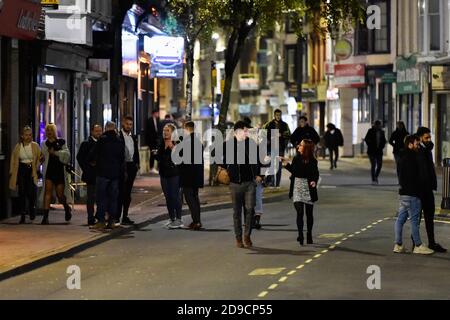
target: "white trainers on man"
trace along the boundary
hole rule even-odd
[[[424,245],[423,244],[419,246],[417,246],[414,248],[413,253],[417,254],[421,254],[426,255],[432,254],[435,252]]]
[[[184,227],[183,223],[181,219],[178,219],[174,221],[170,224],[168,226],[169,229],[178,229]]]
[[[398,253],[405,253],[407,252],[405,248],[404,247],[404,246],[396,244],[395,245],[393,251],[393,252]]]

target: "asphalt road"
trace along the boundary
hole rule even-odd
[[[374,187],[368,184],[367,171],[342,164],[338,171],[329,172],[327,162],[321,162],[322,179],[318,203],[315,207],[314,245],[300,247],[296,240],[297,234],[294,209],[290,199],[264,205],[263,229],[253,233],[254,248],[241,250],[235,247],[232,223],[232,213],[230,209],[202,213],[205,230],[197,232],[186,230],[166,230],[161,222],[112,240],[52,264],[19,276],[0,282],[0,299],[263,299],[450,299],[450,254],[435,254],[431,256],[401,255],[393,253],[393,217],[397,208],[397,188],[393,170],[387,169],[380,181],[382,185]],[[67,267],[77,265],[81,272],[81,289],[69,290],[66,284],[68,278]],[[450,247],[450,224],[436,222],[436,237],[444,247]],[[379,277],[368,283],[380,285],[370,291],[366,282],[373,274],[366,273],[370,266],[379,272]],[[409,224],[405,231],[405,243],[409,245]],[[426,240],[426,234],[422,225],[421,236]],[[185,217],[188,224],[191,218]]]

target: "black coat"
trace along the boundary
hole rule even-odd
[[[281,120],[280,121],[277,128],[277,125],[275,120],[273,120],[269,122],[264,126],[264,129],[268,130],[267,134],[268,152],[272,151],[271,150],[271,130],[273,129],[278,129],[280,134],[279,141],[279,154],[280,156],[284,156],[284,152],[286,148],[289,141],[290,135],[291,135],[289,127],[287,123]]]
[[[134,146],[133,162],[138,168],[140,165],[140,160],[138,143],[138,139],[136,135],[132,135]],[[122,129],[119,133],[119,138],[123,145],[125,150],[126,147],[125,142],[124,133],[123,135]]]
[[[233,143],[230,139],[223,143],[223,162],[220,166],[226,169],[230,178],[230,182],[239,184],[243,182],[241,177],[246,174],[250,175],[253,181],[258,176],[263,177],[263,174],[261,172],[261,162],[259,158],[259,148],[257,144],[253,139],[247,138],[245,141],[245,160],[246,166],[238,163],[237,151],[238,149],[237,140],[234,136],[234,159],[232,159],[230,154],[227,154],[227,144]],[[250,163],[251,158],[250,155],[249,150],[256,150],[256,163]],[[249,172],[243,173],[242,170],[248,168]]]
[[[383,150],[386,144],[386,140],[384,131],[381,129],[377,129],[373,127],[373,128],[369,129],[366,135],[365,139],[364,139],[368,147],[367,154],[376,156],[377,155],[383,155]],[[380,139],[379,144],[377,144],[377,132],[380,132]]]
[[[314,128],[308,125],[308,124],[304,127],[298,127],[291,136],[290,140],[293,146],[296,147],[302,140],[309,139],[313,141],[313,143],[317,145],[320,141],[320,137]]]
[[[93,162],[92,163],[87,160],[91,151],[95,148],[97,142],[90,136],[86,141],[82,142],[76,157],[82,171],[82,181],[89,185],[94,185],[96,182],[96,170],[95,166]]]
[[[187,188],[204,188],[204,168],[203,147],[201,142],[199,138],[192,132],[190,136],[186,137],[186,141],[183,141],[183,144],[179,144],[175,147],[177,148],[182,145],[185,147],[190,147],[190,159],[189,163],[181,163],[179,167],[181,180],[181,186]],[[201,153],[201,164],[195,164],[195,157],[196,159],[195,151]],[[183,156],[184,151],[181,151],[179,156]],[[199,157],[199,155],[196,156]]]
[[[393,147],[393,154],[399,154],[402,149],[404,149],[404,140],[407,135],[409,135],[409,134],[406,130],[402,130],[396,129],[392,134],[389,140],[389,142]]]
[[[295,178],[303,178],[308,180],[309,189],[312,203],[318,201],[317,183],[319,179],[318,161],[314,158],[306,163],[304,161],[301,157],[301,155],[297,153],[297,154],[293,159],[292,164],[285,165],[285,167],[291,174],[289,197],[292,198]],[[311,181],[316,183],[316,187],[311,187],[310,185]]]
[[[422,186],[422,179],[421,174],[419,169],[418,156],[418,152],[413,151],[409,149],[405,149],[400,152],[399,169],[399,181],[400,187],[399,194],[409,196],[418,197],[422,194],[421,190]]]
[[[334,134],[331,134],[331,131],[327,131],[324,136],[325,144],[326,148],[334,149],[334,148],[345,145],[344,144],[344,139],[341,130],[336,128]]]
[[[147,122],[147,143],[149,147],[151,150],[156,149],[159,147],[160,140],[162,136],[162,129],[161,122],[158,117],[156,127],[154,122],[153,117],[150,117]]]
[[[161,177],[168,178],[176,176],[180,176],[180,170],[179,165],[176,165],[172,160],[172,149],[168,148],[165,148],[165,146],[164,142],[162,142],[159,147],[158,152],[156,156],[156,160],[158,161],[159,167],[159,173]]]
[[[432,154],[432,150],[426,147],[421,144],[419,147],[418,160],[420,173],[423,178],[423,188],[424,192],[429,192],[433,190],[436,191],[437,189],[437,180],[433,158]]]
[[[95,161],[96,165],[96,170],[97,176],[109,179],[119,179],[123,177],[125,164],[125,148],[115,131],[107,131],[100,138],[95,146],[91,151],[88,158],[89,162]]]

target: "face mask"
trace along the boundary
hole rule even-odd
[[[423,144],[425,145],[427,149],[432,150],[433,150],[434,146],[434,144],[431,140],[430,142],[427,142]]]

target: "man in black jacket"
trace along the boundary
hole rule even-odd
[[[428,239],[429,248],[437,252],[444,252],[448,251],[445,249],[435,241],[434,226],[435,204],[434,193],[437,189],[437,180],[433,158],[432,152],[434,145],[431,139],[431,131],[425,127],[419,127],[416,135],[420,137],[419,156],[419,169],[424,178],[423,185],[423,192],[421,197],[422,207],[422,212],[424,217]]]
[[[82,181],[86,183],[87,187],[87,197],[86,204],[88,216],[88,225],[91,226],[95,225],[94,209],[96,198],[95,199],[96,179],[96,175],[95,162],[91,162],[87,161],[89,155],[91,151],[95,146],[98,140],[101,136],[103,130],[101,126],[96,124],[91,127],[91,134],[89,138],[81,144],[77,156],[77,160],[82,170]]]
[[[234,227],[236,239],[236,244],[239,248],[252,246],[252,242],[250,237],[253,224],[256,196],[255,194],[256,184],[262,182],[261,166],[257,144],[254,140],[248,138],[248,125],[242,121],[238,121],[234,126],[234,137],[226,141],[223,148],[224,155],[222,167],[228,170],[230,181],[230,189],[233,206]],[[244,238],[242,239],[243,234],[242,225],[242,209],[244,205],[244,215],[245,221]],[[227,153],[227,149],[235,151],[231,153]]]
[[[115,122],[107,122],[104,133],[89,154],[88,161],[96,163],[96,171],[97,175],[96,184],[97,208],[97,216],[98,223],[93,227],[96,229],[101,229],[105,228],[105,213],[108,212],[109,218],[108,227],[113,228],[118,209],[119,184],[124,174],[125,156],[125,148],[123,143],[118,139]]]
[[[398,122],[397,123],[397,128],[392,134],[389,140],[389,144],[391,144],[393,148],[393,153],[395,160],[397,168],[397,176],[399,176],[399,163],[400,153],[401,151],[404,147],[404,140],[407,135],[409,135],[408,131],[406,129],[404,122],[400,121]]]
[[[297,147],[299,143],[305,139],[308,139],[314,142],[315,146],[316,145],[320,142],[320,137],[317,132],[313,127],[309,126],[307,117],[302,115],[299,119],[299,127],[295,130],[290,139],[292,144],[295,148]]]
[[[201,210],[199,196],[199,188],[203,188],[204,184],[204,172],[203,149],[202,143],[195,133],[195,125],[193,121],[189,121],[184,124],[185,133],[183,145],[188,147],[190,150],[190,161],[184,162],[180,165],[180,168],[181,185],[183,190],[183,194],[190,210],[192,219],[192,222],[189,226],[190,229],[196,230],[200,230],[202,226],[200,215]]]
[[[156,156],[156,152],[151,152],[158,150],[159,144],[162,137],[162,129],[161,122],[159,118],[159,110],[152,110],[152,117],[149,118],[147,124],[147,143],[150,149],[150,171],[155,174],[159,174],[155,167]]]
[[[133,124],[133,118],[130,116],[126,116],[123,121],[121,130],[119,134],[119,138],[125,148],[125,160],[126,164],[125,169],[125,173],[119,187],[119,193],[120,191],[117,221],[118,223],[122,215],[122,225],[131,225],[135,222],[128,218],[128,213],[131,202],[131,193],[136,176],[140,168],[140,161],[138,141],[137,136],[132,134]]]
[[[378,185],[378,178],[382,168],[383,154],[383,150],[386,144],[386,140],[384,131],[382,129],[381,121],[378,120],[374,122],[373,128],[369,129],[364,140],[368,147],[367,153],[369,157],[371,164],[371,169],[372,185]]]
[[[279,149],[277,155],[283,157],[291,134],[288,124],[282,120],[282,112],[279,108],[274,111],[274,119],[269,122],[265,124],[263,128],[267,130],[267,135],[268,151],[270,154],[272,145],[271,144],[271,130],[278,130],[279,142]],[[275,175],[272,176],[273,180],[272,185],[279,188],[282,174],[282,169],[281,160],[278,163],[278,169]]]
[[[329,150],[330,158],[330,170],[333,170],[333,168],[337,168],[337,163],[339,155],[339,147],[344,145],[344,141],[342,133],[334,124],[330,123],[327,126],[327,130],[324,136],[325,143],[325,147]]]
[[[401,154],[399,162],[400,202],[398,217],[395,224],[395,238],[394,253],[402,253],[406,252],[403,243],[402,235],[403,231],[403,227],[409,216],[411,224],[411,230],[413,242],[416,245],[413,252],[417,254],[433,254],[432,250],[423,245],[420,236],[420,217],[421,205],[420,196],[422,192],[422,186],[423,178],[420,172],[419,167],[418,151],[419,139],[416,135],[405,137],[405,147]]]

